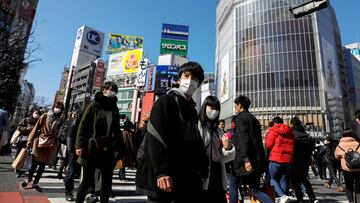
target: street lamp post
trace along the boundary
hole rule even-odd
[[[300,5],[290,7],[289,9],[295,18],[299,18],[311,13],[312,13],[325,8],[328,7],[328,0],[311,0],[309,1],[304,3]]]

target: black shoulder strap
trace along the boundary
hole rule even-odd
[[[341,148],[340,149],[346,153],[346,151],[341,147],[339,146],[341,145],[337,145],[337,147]]]
[[[360,143],[359,143],[355,151],[357,151],[359,149],[360,145]]]

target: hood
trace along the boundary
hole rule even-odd
[[[294,125],[293,128],[294,130],[302,132],[305,132],[305,128],[301,125]]]
[[[169,94],[171,92],[177,95],[181,96],[186,99],[187,99],[187,96],[178,88],[174,88],[170,89],[167,93]]]
[[[272,131],[276,133],[281,135],[282,136],[288,136],[292,135],[292,129],[288,126],[284,124],[275,124],[274,126],[269,129],[269,131]]]

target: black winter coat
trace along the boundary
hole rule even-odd
[[[136,188],[137,192],[150,196],[155,197],[161,192],[157,186],[157,178],[168,175],[172,178],[173,187],[172,192],[176,203],[177,196],[181,199],[188,198],[190,203],[193,195],[199,196],[202,190],[202,183],[201,176],[205,177],[208,173],[208,159],[205,151],[203,142],[201,138],[197,127],[198,119],[197,113],[195,109],[195,104],[192,100],[188,101],[183,97],[179,91],[173,89],[167,94],[160,97],[153,105],[150,118],[147,125],[147,131],[145,135],[145,153],[144,157],[138,157],[139,163],[136,176]],[[182,119],[180,118],[179,107],[181,113]]]
[[[261,127],[259,122],[254,115],[247,111],[243,111],[236,116],[236,121],[235,134],[232,139],[233,139],[236,151],[235,156],[232,167],[233,173],[237,176],[242,176],[251,174],[245,170],[245,162],[250,161],[255,173],[260,174],[267,170],[267,161],[264,150],[261,133]]]
[[[300,125],[298,125],[293,127],[293,132],[295,137],[294,154],[294,158],[293,167],[291,167],[295,170],[303,169],[304,168],[308,168],[311,162],[312,146],[312,142],[309,134],[306,133],[304,128]]]

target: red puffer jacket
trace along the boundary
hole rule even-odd
[[[293,161],[294,144],[295,140],[292,128],[284,124],[275,124],[274,126],[270,128],[268,133],[266,137],[266,146],[269,151],[270,149],[270,153],[269,160],[272,161],[279,163],[292,163]]]

